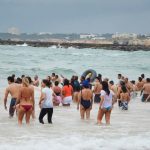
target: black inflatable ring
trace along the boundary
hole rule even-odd
[[[97,74],[95,70],[89,69],[90,70],[86,70],[82,75],[83,77],[84,75],[85,79],[90,72],[92,74],[90,78],[90,81],[93,82],[97,76]]]

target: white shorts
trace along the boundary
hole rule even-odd
[[[71,104],[72,100],[72,96],[68,96],[68,97],[63,98],[62,104]]]

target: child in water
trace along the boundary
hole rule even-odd
[[[121,90],[122,88],[122,93],[120,94],[121,106],[122,110],[128,110],[128,104],[130,100],[130,97],[128,92],[126,86],[122,86]]]

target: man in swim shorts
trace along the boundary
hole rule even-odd
[[[19,92],[21,85],[20,85],[16,83],[14,83],[14,78],[10,76],[7,78],[9,86],[6,88],[4,100],[4,106],[7,111],[7,104],[6,106],[7,102],[7,100],[9,93],[11,96],[11,100],[9,110],[9,116],[12,117],[14,116],[15,108],[14,107],[16,103],[16,100],[18,97]]]

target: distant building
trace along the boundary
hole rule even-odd
[[[80,37],[80,39],[90,39],[96,37],[96,35],[92,34],[81,34]]]
[[[111,36],[113,37],[111,38],[116,39],[127,39],[131,38],[136,39],[137,38],[137,34],[133,33],[129,34],[130,33],[125,33],[119,34],[121,33],[117,33]]]

